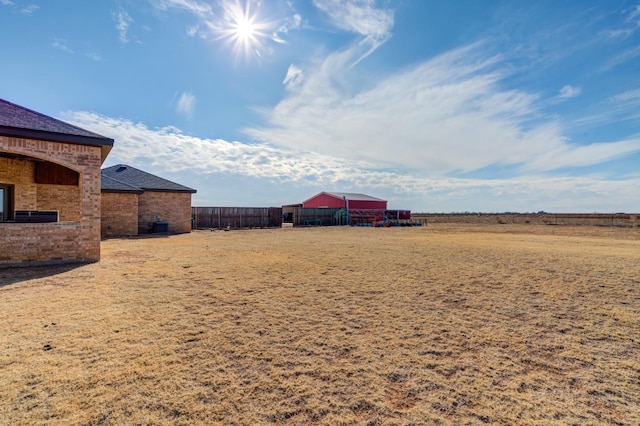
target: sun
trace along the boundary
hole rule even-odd
[[[241,16],[235,23],[232,27],[235,33],[232,37],[243,43],[252,43],[255,39],[258,33],[256,28],[253,23],[252,20],[245,16]]]
[[[246,59],[254,57],[261,57],[264,49],[263,41],[267,36],[266,30],[270,24],[259,20],[258,10],[253,11],[251,7],[252,3],[250,0],[243,4],[239,0],[234,2],[230,1],[223,2],[224,14],[223,22],[218,31],[221,39],[225,39],[231,46],[234,52],[238,56],[242,56]]]

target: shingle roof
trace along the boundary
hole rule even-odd
[[[105,189],[105,184],[114,186],[123,184],[143,191],[177,192],[190,193],[196,193],[196,190],[170,181],[127,165],[121,164],[106,168],[101,170],[103,179],[102,189],[106,192],[117,192],[117,190],[112,188]],[[119,192],[129,192],[132,190],[124,188]]]
[[[68,143],[112,147],[114,142],[112,139],[102,136],[56,119],[1,99],[0,100],[0,135],[32,139],[38,139]]]
[[[101,188],[102,192],[125,192],[136,193],[138,194],[144,192],[141,188],[136,187],[107,176],[102,172],[101,179]]]

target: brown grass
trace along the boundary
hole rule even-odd
[[[330,228],[200,232],[165,238],[103,241],[101,263],[80,266],[0,270],[0,330],[0,424],[281,424],[285,425],[552,424],[640,424],[640,230],[589,227],[432,225],[420,228]]]

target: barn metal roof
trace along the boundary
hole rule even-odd
[[[108,185],[115,185],[124,184],[130,187],[136,188],[142,191],[176,192],[187,193],[196,193],[196,190],[173,182],[124,164],[119,164],[102,170],[103,183],[102,188],[105,192],[131,192],[131,190],[122,189],[119,191],[115,189],[109,189]],[[105,184],[107,185],[107,189],[105,190]]]
[[[114,144],[114,140],[83,129],[10,102],[0,98],[0,135],[20,138],[45,140],[50,141],[85,145],[98,146],[102,147],[102,159],[104,160]]]
[[[383,202],[387,200],[385,200],[364,194],[360,193],[333,192],[328,192],[324,191],[304,201],[303,204],[319,196],[320,195],[325,194],[341,200],[347,199],[349,201],[379,201]]]
[[[385,201],[385,200],[364,194],[358,193],[331,192],[324,192],[324,193],[334,197],[342,199],[346,199],[350,201]]]

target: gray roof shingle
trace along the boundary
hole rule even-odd
[[[103,173],[101,176],[101,188],[102,192],[127,192],[141,194],[139,193],[145,192],[140,188],[136,187],[107,176]]]
[[[103,183],[101,188],[107,192],[131,192],[131,187],[144,191],[174,192],[191,193],[196,193],[196,190],[170,181],[127,165],[119,164],[102,170]],[[116,189],[115,186],[120,186],[120,190]],[[122,187],[123,184],[128,187]]]
[[[34,111],[12,103],[0,98],[0,135],[31,139],[36,139],[77,144],[112,147],[114,142],[113,139],[108,138]]]

